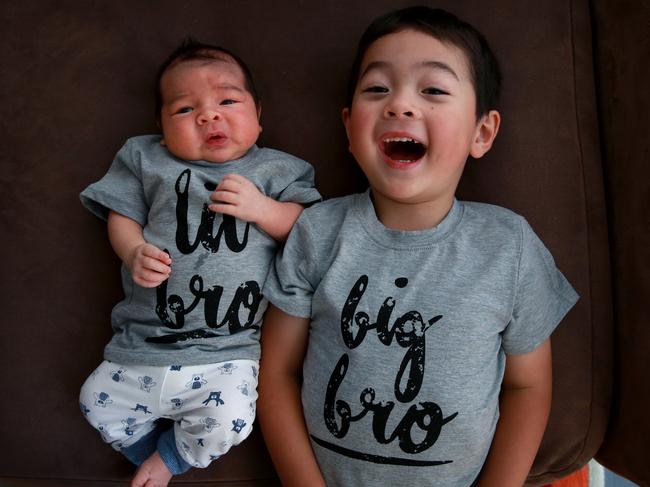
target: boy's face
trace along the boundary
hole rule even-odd
[[[492,112],[477,122],[475,107],[475,95],[466,57],[462,51],[454,46],[442,43],[428,34],[412,30],[404,30],[380,38],[370,45],[363,58],[351,108],[343,110],[343,119],[349,141],[350,150],[366,175],[375,196],[402,203],[421,203],[438,202],[451,205],[467,156],[481,157],[489,148],[498,128],[498,113]]]
[[[246,89],[244,76],[239,66],[234,62],[218,60],[193,60],[173,65],[162,75],[161,82],[162,106],[160,116],[163,140],[169,151],[177,157],[187,160],[203,160],[218,163],[226,162],[242,157],[256,141],[261,131],[259,123],[259,112],[250,93]]]

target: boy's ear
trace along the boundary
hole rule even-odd
[[[262,108],[261,105],[258,105],[257,108],[257,114],[259,130],[259,134],[260,132],[261,134],[263,129],[260,122],[261,120],[261,112]]]
[[[499,112],[495,110],[491,110],[481,118],[477,125],[475,136],[470,149],[470,155],[476,159],[480,158],[489,151],[498,132],[500,124],[500,116]]]

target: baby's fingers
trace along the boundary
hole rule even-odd
[[[156,287],[159,285],[169,277],[169,274],[165,274],[149,270],[143,268],[133,275],[134,282],[142,287],[149,288]]]
[[[162,274],[169,275],[171,271],[171,267],[165,264],[159,260],[154,258],[144,256],[142,259],[141,264],[144,270],[153,271]],[[167,254],[162,253],[166,256]]]
[[[142,249],[142,255],[151,259],[155,259],[168,265],[171,264],[171,259],[167,253],[161,250],[155,246],[150,244],[145,244]]]

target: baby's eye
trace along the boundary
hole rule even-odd
[[[448,93],[438,88],[432,87],[427,87],[422,90],[422,93],[426,95],[447,95]]]
[[[373,85],[363,89],[364,94],[365,93],[386,93],[389,91],[386,87],[379,85]]]
[[[221,105],[229,105],[237,103],[236,100],[230,99],[226,99],[222,101],[221,100]]]
[[[193,111],[193,108],[188,106],[184,106],[186,107],[182,107],[175,112],[178,114],[182,114],[189,113]]]

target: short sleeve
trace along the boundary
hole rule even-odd
[[[321,196],[315,187],[314,174],[314,170],[312,166],[306,162],[296,158],[291,158],[294,165],[294,178],[278,195],[276,199],[281,202],[294,202],[306,205],[312,204],[321,200]]]
[[[312,296],[320,280],[317,268],[318,258],[315,254],[315,248],[313,244],[313,236],[304,211],[292,229],[283,248],[276,254],[262,292],[269,301],[289,315],[305,318],[311,317]]]
[[[131,149],[131,145],[128,140],[115,157],[107,173],[98,181],[88,186],[80,195],[83,206],[102,219],[107,220],[109,211],[114,211],[132,219],[144,226],[147,221],[148,207],[145,198],[141,175],[137,162],[137,158]]]
[[[533,231],[526,221],[522,219],[521,249],[514,303],[511,319],[503,333],[502,340],[504,351],[509,354],[524,354],[533,350],[548,338],[566,314],[578,300],[577,294],[556,266],[551,254]]]

